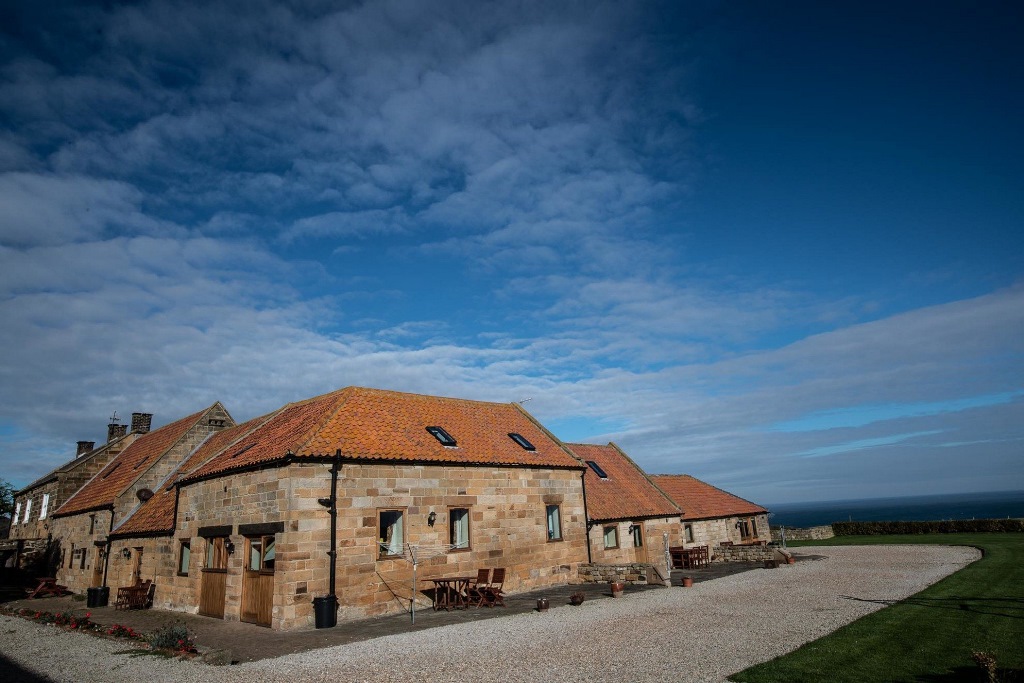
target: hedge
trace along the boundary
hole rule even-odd
[[[978,520],[916,521],[845,522],[836,522],[831,525],[836,536],[863,535],[926,534],[961,533],[992,532],[1024,532],[1024,519],[983,519]]]

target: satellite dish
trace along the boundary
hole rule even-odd
[[[154,494],[153,491],[147,488],[144,488],[137,491],[136,495],[141,502],[145,502],[152,498]]]

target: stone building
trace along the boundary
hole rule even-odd
[[[578,565],[587,561],[583,477],[586,466],[517,404],[500,404],[351,387],[293,404],[220,433],[201,445],[135,514],[112,533],[112,553],[157,555],[155,605],[287,630],[314,626],[313,597],[337,596],[339,617],[344,620],[409,610],[413,600],[421,608],[431,605],[431,578],[474,574],[479,567],[507,569],[506,590],[515,591],[574,581]],[[337,511],[333,540],[331,530],[332,489]]]
[[[55,469],[15,493],[14,499],[15,511],[6,541],[0,541],[0,565],[26,569],[30,567],[40,572],[52,573],[63,554],[60,537],[54,535],[51,525],[55,511],[118,454],[149,428],[150,414],[134,413],[132,422],[139,428],[129,433],[127,427],[114,419],[108,426],[107,443],[97,449],[92,441],[78,441],[74,459]]]
[[[59,582],[75,592],[84,592],[88,587],[129,583],[143,576],[152,576],[152,569],[141,553],[129,553],[124,562],[111,562],[110,535],[146,501],[156,487],[203,441],[211,434],[233,424],[233,420],[219,402],[208,408],[150,432],[150,416],[144,413],[134,415],[132,432],[135,436],[131,443],[118,452],[83,485],[52,513],[50,529],[54,541],[62,545],[62,553],[56,575]]]
[[[591,562],[599,564],[623,564],[632,563],[665,565],[666,539],[669,545],[679,545],[681,531],[679,522],[681,511],[615,443],[605,445],[567,444],[570,450],[588,466],[584,479],[587,509],[588,549]]]
[[[771,536],[768,521],[768,510],[756,504],[717,488],[689,475],[652,475],[650,479],[681,508],[682,537],[679,545],[688,546],[699,545],[718,546],[723,542],[739,545],[751,545],[771,541]]]

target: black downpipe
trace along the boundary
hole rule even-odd
[[[588,557],[588,564],[592,564],[591,543],[590,537],[591,523],[586,502],[586,487],[585,482],[586,470],[584,470],[581,475],[581,483],[583,491],[584,509],[586,538],[586,542]]]
[[[327,553],[330,559],[329,564],[329,594],[323,597],[318,597],[313,600],[315,624],[316,628],[330,628],[336,626],[337,618],[336,573],[337,543],[336,537],[337,515],[337,484],[338,476],[341,466],[341,450],[338,448],[331,466],[331,494],[329,498],[319,498],[318,503],[327,508],[330,515],[330,549]]]

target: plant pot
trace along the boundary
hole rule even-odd
[[[570,595],[569,600],[570,604],[575,606],[579,606],[584,602],[585,598],[585,594],[581,592],[577,592]]]
[[[624,582],[616,582],[610,582],[610,587],[612,594],[612,598],[618,598],[622,596],[624,591],[625,586]]]
[[[795,562],[796,562],[794,557],[791,556],[787,558],[787,564],[795,564]]]
[[[547,612],[549,608],[549,598],[539,598],[537,601],[537,610],[540,612]]]
[[[693,578],[691,577],[683,577],[682,580],[682,586],[685,587],[692,587],[693,583]]]

